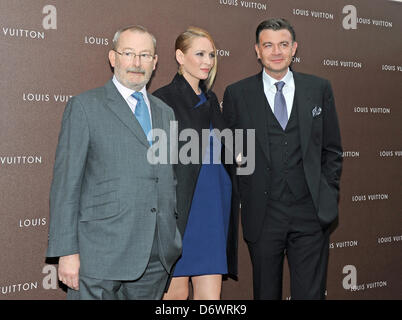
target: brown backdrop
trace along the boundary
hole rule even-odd
[[[402,73],[401,4],[395,1],[380,1],[258,0],[252,1],[230,0],[89,0],[51,1],[1,0],[0,5],[0,97],[0,211],[0,299],[63,299],[66,293],[58,287],[55,265],[45,260],[48,223],[48,197],[55,151],[62,113],[68,97],[104,84],[112,75],[108,65],[107,56],[113,34],[119,27],[131,24],[142,24],[155,34],[158,42],[159,63],[149,89],[153,91],[171,80],[177,68],[174,58],[174,39],[189,25],[201,26],[210,31],[218,47],[218,74],[214,89],[221,100],[226,85],[256,73],[261,69],[254,52],[254,32],[259,22],[270,17],[285,17],[295,25],[299,48],[293,66],[294,70],[319,75],[331,81],[335,95],[344,148],[344,168],[342,177],[339,225],[331,237],[327,292],[327,299],[402,299],[401,200],[401,77]],[[252,299],[251,271],[248,250],[239,234],[239,281],[224,281],[223,299]],[[289,277],[285,266],[284,299],[289,299]]]

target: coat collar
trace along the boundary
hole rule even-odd
[[[194,107],[199,101],[199,98],[190,85],[184,77],[178,73],[177,72],[172,81],[172,82],[176,87],[182,94],[182,95],[187,101],[186,105],[190,108]],[[205,85],[203,81],[200,81],[200,87],[202,91],[205,95],[208,101],[210,99],[211,95],[211,94],[210,90],[207,90]]]

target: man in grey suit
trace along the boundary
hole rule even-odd
[[[181,236],[177,229],[175,208],[176,202],[175,180],[172,166],[168,164],[150,164],[147,155],[152,139],[151,128],[169,131],[170,122],[174,120],[174,113],[164,102],[146,92],[146,86],[157,63],[155,37],[142,26],[131,26],[118,30],[113,40],[114,47],[109,53],[109,61],[114,70],[114,77],[105,86],[88,91],[70,99],[64,112],[57,150],[50,196],[50,217],[48,257],[59,257],[59,279],[68,286],[68,299],[161,299],[171,270],[181,251]]]

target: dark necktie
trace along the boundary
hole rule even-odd
[[[275,83],[277,90],[274,101],[274,114],[283,129],[284,130],[285,130],[288,120],[288,116],[287,112],[286,101],[282,91],[283,87],[286,83],[282,81],[278,81],[280,82]]]
[[[135,92],[131,95],[137,100],[137,103],[135,109],[135,115],[141,126],[146,136],[147,136],[151,129],[151,123],[148,108],[144,100],[143,96],[141,92]],[[152,139],[153,138],[149,137],[148,141],[151,146],[152,144]]]

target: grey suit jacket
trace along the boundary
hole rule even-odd
[[[80,253],[80,274],[99,279],[118,280],[134,280],[140,277],[147,265],[149,259],[154,237],[154,232],[158,231],[158,240],[159,254],[163,265],[168,272],[181,253],[181,237],[176,225],[176,182],[171,164],[150,164],[147,159],[147,152],[149,145],[143,130],[124,99],[110,80],[105,86],[88,91],[70,99],[63,114],[62,125],[57,149],[50,195],[50,221],[47,257],[56,257]],[[165,103],[148,93],[151,110],[153,128],[159,128],[169,132],[170,121],[174,121],[174,113]]]

